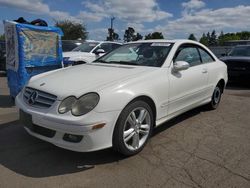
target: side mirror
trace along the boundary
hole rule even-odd
[[[188,62],[184,61],[176,61],[174,64],[174,68],[173,66],[174,71],[180,71],[188,69],[190,66],[190,64]]]
[[[102,53],[104,53],[106,52],[102,49],[97,49],[95,52],[96,55],[98,55]]]

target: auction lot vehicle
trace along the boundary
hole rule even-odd
[[[139,41],[126,44],[106,54],[92,63],[70,67],[41,74],[32,78],[16,99],[16,104],[20,110],[20,119],[29,134],[63,148],[76,151],[87,152],[112,147],[119,152],[125,155],[133,155],[141,151],[147,142],[154,128],[174,117],[191,109],[205,104],[211,109],[217,109],[227,81],[227,66],[215,56],[210,50],[200,43],[188,40],[149,40],[147,41]]]
[[[64,52],[63,55],[63,60],[65,67],[73,65],[77,65],[81,64],[90,63],[100,57],[106,53],[119,47],[122,45],[121,43],[104,41],[87,41],[75,48],[70,52]]]
[[[6,71],[6,54],[5,41],[0,41],[0,71]]]
[[[242,79],[250,79],[250,45],[241,45],[234,47],[232,51],[227,55],[229,56],[222,57],[221,60],[226,64],[228,68],[228,72],[229,80]]]
[[[62,50],[63,52],[67,52],[71,51],[75,48],[82,44],[84,42],[80,40],[62,40]]]

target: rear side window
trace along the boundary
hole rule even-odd
[[[188,47],[183,47],[179,48],[179,49],[176,55],[175,60],[176,61],[185,61],[189,63],[191,65],[189,66],[193,66],[200,65],[202,63],[201,60],[200,55],[196,47],[192,47],[191,45],[190,47],[186,46]]]
[[[203,63],[207,63],[214,62],[215,61],[213,57],[207,52],[204,50],[200,48],[199,49],[199,50],[201,57]]]

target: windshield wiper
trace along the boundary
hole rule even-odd
[[[131,65],[138,65],[136,66],[140,65],[134,62],[122,61],[111,61],[107,63],[118,64]]]

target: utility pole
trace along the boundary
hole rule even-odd
[[[113,29],[113,22],[115,19],[115,17],[111,17],[111,29]]]
[[[108,29],[109,35],[107,38],[108,41],[113,41],[114,39],[114,35],[113,22],[115,19],[115,17],[111,17],[111,27]]]

